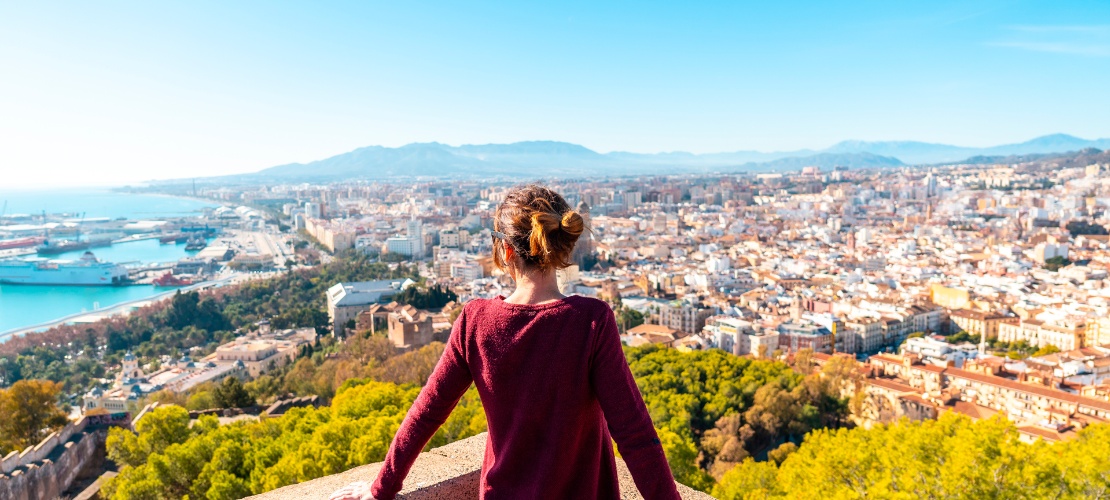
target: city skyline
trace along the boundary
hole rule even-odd
[[[0,130],[5,138],[0,154],[7,186],[118,184],[148,180],[251,172],[286,163],[313,161],[369,145],[393,147],[414,142],[477,144],[540,140],[567,141],[598,151],[714,153],[742,150],[774,151],[823,148],[843,140],[907,140],[982,147],[1062,132],[1090,139],[1110,137],[1110,126],[1097,118],[1110,110],[1100,85],[1110,74],[1110,25],[1092,22],[1110,13],[1108,6],[1092,2],[1045,6],[1028,3],[979,2],[902,6],[896,12],[869,4],[829,5],[804,3],[778,6],[502,5],[234,5],[149,6],[9,5],[0,8],[0,62],[16,76],[0,82]]]

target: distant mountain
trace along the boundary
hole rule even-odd
[[[810,156],[800,157],[790,157],[759,163],[751,163],[744,166],[749,170],[764,170],[777,171],[798,170],[807,166],[816,166],[826,170],[839,166],[851,168],[868,168],[905,166],[905,164],[897,158],[862,152],[860,153],[822,153]]]
[[[891,141],[881,142],[845,141],[828,148],[825,152],[849,153],[854,152],[867,152],[879,155],[894,157],[908,164],[921,164],[954,163],[976,156],[1002,156],[1068,152],[1089,148],[1106,149],[1110,148],[1110,139],[1087,140],[1064,134],[1055,134],[1040,137],[1020,143],[981,148],[964,147],[911,141]]]
[[[1014,144],[977,148],[911,141],[843,141],[823,150],[804,150],[772,152],[744,151],[703,154],[676,152],[649,154],[625,152],[600,153],[576,144],[553,141],[531,141],[514,143],[452,146],[438,143],[415,143],[395,148],[371,146],[305,164],[296,163],[272,167],[253,174],[225,177],[247,180],[289,180],[382,179],[405,177],[463,178],[584,177],[603,175],[648,175],[682,173],[795,170],[805,166],[867,168],[963,162],[970,158],[984,159],[1076,151],[1089,148],[1110,149],[1110,139],[1087,140],[1064,134],[1053,134]]]
[[[881,141],[877,142],[857,141],[841,141],[824,151],[830,153],[869,153],[882,156],[897,158],[901,161],[912,164],[926,164],[960,160],[976,154],[976,150],[972,148],[912,141]]]
[[[1110,163],[1110,151],[1106,151],[1095,148],[1086,148],[1076,151],[1072,151],[1065,153],[1043,153],[1000,156],[977,156],[966,159],[961,162],[967,164],[1010,164],[1035,162],[1055,168],[1064,168],[1083,167],[1096,163]]]

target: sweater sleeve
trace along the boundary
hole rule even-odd
[[[378,476],[371,489],[374,498],[381,500],[391,500],[401,490],[403,481],[417,457],[440,426],[444,423],[472,382],[472,376],[466,361],[463,340],[466,314],[464,310],[455,323],[444,351],[431,376],[405,417],[394,438]]]
[[[639,491],[646,500],[680,498],[663,449],[644,402],[624,356],[613,312],[606,311],[596,342],[593,362],[591,368],[591,381],[599,399],[609,431],[630,471]]]

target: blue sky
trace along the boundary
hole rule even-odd
[[[1021,141],[1057,131],[1091,139],[1110,135],[1110,2],[761,2],[762,6],[733,2],[513,2],[467,5],[463,2],[106,2],[6,2],[0,5],[0,184],[11,186],[121,182],[251,171],[279,164],[318,159],[366,145],[397,146],[411,142],[482,143],[545,139],[575,142],[602,152],[778,150],[826,147],[840,140],[916,140],[978,146]]]

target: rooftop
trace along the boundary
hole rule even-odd
[[[354,306],[371,304],[380,302],[383,297],[390,296],[406,288],[414,283],[411,279],[396,279],[392,280],[382,280],[362,282],[351,282],[339,283],[330,287],[327,293],[328,299],[331,303],[337,306]]]

